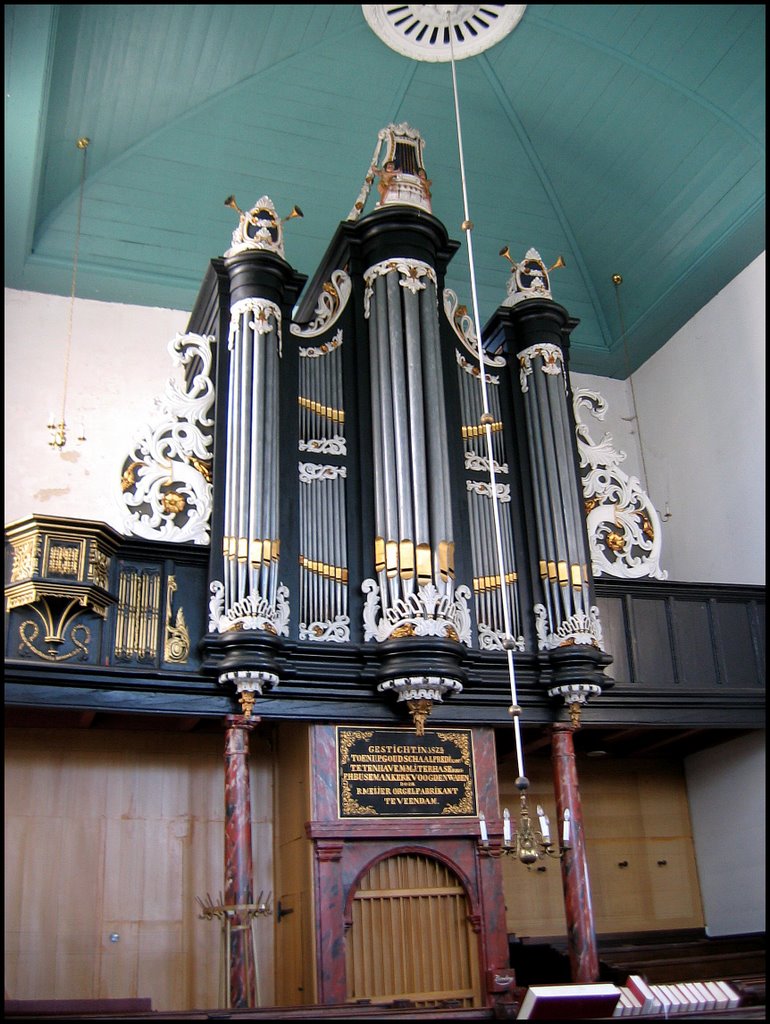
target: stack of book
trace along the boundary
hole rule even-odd
[[[596,1019],[611,1018],[620,995],[620,989],[613,984],[598,984],[575,984],[532,986],[527,989],[517,1015],[518,1020],[557,1020]]]
[[[679,1013],[693,1013],[734,1008],[740,1005],[740,996],[724,981],[710,981],[662,984],[649,984],[639,975],[630,975],[624,986],[619,986],[620,996],[613,1012],[613,1017],[637,1016],[656,1014],[668,1016]]]

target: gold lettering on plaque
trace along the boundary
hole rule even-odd
[[[345,817],[446,817],[472,815],[476,813],[474,767],[470,730],[426,730],[419,736],[409,731],[380,729],[371,730],[337,727],[338,745],[340,816]]]

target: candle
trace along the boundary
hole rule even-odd
[[[550,829],[549,820],[541,805],[537,805],[537,812],[539,820],[541,834],[546,845],[550,844]]]
[[[570,810],[566,809],[564,813],[562,838],[563,844],[565,847],[569,846],[570,840],[571,818]]]
[[[479,818],[480,834],[482,842],[486,844],[488,841],[488,835],[486,823],[484,814],[480,812]]]
[[[510,845],[512,837],[510,815],[507,807],[504,811],[504,841],[506,845]]]

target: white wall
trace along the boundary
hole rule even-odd
[[[166,348],[177,332],[184,332],[190,315],[186,312],[80,300],[75,302],[66,409],[66,417],[73,443],[82,423],[88,441],[81,445],[73,444],[60,453],[49,447],[50,434],[46,426],[53,411],[59,419],[63,395],[70,299],[6,289],[5,302],[5,524],[31,514],[54,515],[105,522],[122,532],[117,495],[123,462],[138,431],[153,414],[155,397],[162,395],[174,368]]]
[[[765,931],[765,733],[757,732],[691,756],[684,761],[692,827],[707,935],[715,936]]]
[[[765,256],[764,252],[690,321],[633,375],[633,383],[574,373],[570,375],[573,387],[599,391],[610,406],[603,422],[584,416],[595,442],[609,432],[615,449],[627,454],[620,467],[628,476],[637,476],[659,513],[672,513],[663,524],[661,568],[668,570],[668,580],[765,585]],[[634,397],[639,423],[634,419]]]
[[[680,580],[765,585],[765,254],[761,255],[690,321],[633,376],[651,492],[659,503],[668,501],[672,514],[664,532],[670,580]]]

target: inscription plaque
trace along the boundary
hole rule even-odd
[[[475,816],[477,812],[472,737],[470,730],[450,729],[426,730],[422,737],[409,730],[337,727],[339,806],[340,818]]]

